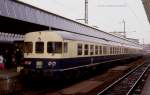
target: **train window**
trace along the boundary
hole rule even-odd
[[[125,53],[125,48],[123,48],[123,53]]]
[[[118,47],[116,47],[116,54],[118,54]]]
[[[113,55],[114,54],[116,54],[116,47],[114,47]]]
[[[110,47],[110,54],[113,54],[113,47]]]
[[[101,56],[102,52],[102,46],[99,46],[99,53]]]
[[[82,44],[78,44],[78,55],[82,55]]]
[[[116,50],[114,46],[113,50],[113,54],[116,54],[115,51]]]
[[[113,47],[113,51],[112,54],[115,54],[115,47]]]
[[[122,48],[120,46],[120,55],[122,52]]]
[[[125,48],[125,53],[127,53],[127,48]]]
[[[50,53],[62,53],[62,42],[48,42],[47,45],[47,52]]]
[[[53,53],[54,49],[54,43],[50,42],[48,42],[47,45],[47,52],[49,53]]]
[[[117,47],[117,54],[119,54],[119,47]]]
[[[36,42],[35,47],[35,52],[38,53],[43,53],[44,51],[44,42]]]
[[[117,54],[117,48],[115,46],[115,54]]]
[[[121,48],[121,55],[123,52],[123,48]]]
[[[95,46],[95,54],[98,55],[98,46]]]
[[[90,45],[90,55],[93,55],[94,53],[94,45]]]
[[[88,55],[89,47],[86,43],[84,46],[84,55]]]
[[[127,53],[127,48],[125,48],[124,51],[124,53]]]
[[[117,47],[117,54],[119,54],[119,47]]]
[[[114,47],[112,47],[112,54],[114,54]]]
[[[25,42],[24,45],[24,52],[27,53],[32,53],[33,49],[33,43],[31,42]]]
[[[117,54],[117,47],[115,47],[115,54]]]
[[[107,50],[106,46],[103,46],[103,54],[107,54]]]
[[[122,52],[122,48],[120,46],[120,55]]]
[[[68,49],[68,45],[65,41],[64,46],[64,53],[67,53]]]
[[[55,48],[54,51],[55,49],[54,53],[62,53],[62,42],[55,42]]]

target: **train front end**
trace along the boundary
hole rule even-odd
[[[59,63],[62,58],[62,53],[65,46],[66,48],[66,43],[64,43],[61,37],[56,33],[48,31],[47,32],[43,31],[44,32],[34,32],[28,33],[25,35],[24,44],[25,45],[24,48],[24,67],[23,72],[26,74],[39,74],[47,76],[53,76],[57,70],[58,73],[59,67]]]

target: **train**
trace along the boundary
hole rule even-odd
[[[24,68],[23,71],[27,73],[31,73],[38,72],[43,74],[41,75],[47,75],[56,78],[60,77],[60,74],[65,73],[66,76],[68,72],[72,75],[75,75],[71,73],[73,72],[77,73],[81,73],[89,68],[95,68],[99,67],[108,63],[110,64],[112,61],[124,59],[141,56],[142,46],[137,43],[130,41],[125,38],[115,36],[113,37],[121,39],[124,41],[130,43],[116,42],[112,40],[108,41],[107,39],[103,39],[99,37],[95,36],[91,36],[87,34],[82,34],[59,30],[48,30],[46,31],[39,31],[26,33],[24,39],[24,60],[23,64]],[[112,36],[114,35],[109,34]]]

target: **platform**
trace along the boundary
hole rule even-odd
[[[144,86],[140,95],[150,95],[150,73],[148,77],[149,78],[147,78]]]
[[[19,91],[21,88],[22,87],[18,84],[16,84],[20,82],[17,82],[17,75],[18,77],[19,73],[18,74],[15,68],[13,69],[11,69],[7,70],[7,69],[0,71],[0,95],[7,95],[13,92],[14,91]]]
[[[87,80],[89,81],[82,82],[78,84],[72,86],[62,90],[62,94],[67,95],[74,95],[78,93],[86,94],[87,93],[93,89],[97,87],[104,82],[95,81],[91,80]]]
[[[0,71],[0,80],[4,80],[10,78],[18,76],[19,73],[17,73],[16,69],[9,69],[11,70],[6,70]]]

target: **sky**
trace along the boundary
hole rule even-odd
[[[148,20],[143,6],[141,0],[88,0],[88,20],[89,20],[88,24],[92,26],[96,26],[101,30],[108,32],[113,32],[115,31],[119,32],[123,32],[124,28],[123,20],[125,21],[126,31],[127,37],[131,38],[135,38],[140,39],[140,43],[149,43],[150,45],[150,25],[148,22]],[[83,19],[84,17],[84,4],[85,0],[19,0],[25,2],[40,8],[59,15],[75,20],[79,22],[84,23],[83,21],[76,20],[79,19]]]

